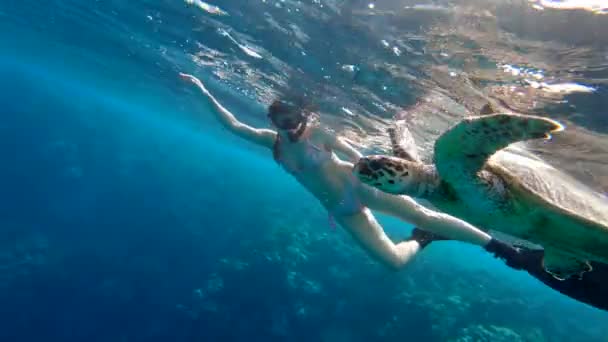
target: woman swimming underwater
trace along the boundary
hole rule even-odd
[[[268,117],[277,130],[253,128],[237,120],[235,116],[216,100],[201,81],[192,75],[180,73],[180,77],[196,86],[213,107],[213,113],[223,126],[239,137],[272,150],[274,159],[279,163],[319,200],[336,222],[350,233],[357,242],[374,258],[392,269],[400,269],[410,261],[418,251],[435,238],[433,234],[450,239],[463,241],[481,246],[490,252],[499,242],[486,233],[463,221],[449,215],[429,210],[408,197],[386,194],[364,184],[359,181],[352,175],[353,163],[363,156],[359,152],[342,139],[331,134],[321,127],[311,122],[311,113],[300,106],[284,101],[276,101],[269,106]],[[397,243],[391,241],[370,210],[375,210],[396,217],[421,228],[431,233],[414,234],[410,239]],[[341,160],[333,151],[345,155],[350,161]]]

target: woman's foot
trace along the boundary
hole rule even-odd
[[[406,240],[413,240],[417,241],[420,245],[421,248],[423,248],[433,241],[449,240],[450,239],[444,237],[415,227],[412,232],[412,235]]]

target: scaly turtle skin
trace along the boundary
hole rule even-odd
[[[428,200],[435,208],[466,221],[486,231],[495,230],[542,246],[545,250],[545,269],[557,278],[562,279],[589,271],[589,260],[608,263],[608,201],[572,178],[533,156],[504,149],[512,143],[534,139],[549,139],[551,133],[562,131],[564,127],[557,122],[546,118],[514,114],[491,114],[482,116],[466,118],[448,130],[436,141],[434,151],[435,165],[426,165],[418,159],[412,137],[405,138],[406,145],[401,144],[398,128],[389,131],[395,156],[374,155],[363,158],[355,165],[353,172],[361,181],[382,191],[393,194],[403,194]]]

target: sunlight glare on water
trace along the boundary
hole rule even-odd
[[[608,14],[608,4],[603,0],[529,0],[530,2],[535,3],[538,9],[542,9],[547,8],[567,10],[580,9],[590,11],[594,13],[601,14]]]

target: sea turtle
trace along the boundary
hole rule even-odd
[[[553,120],[536,116],[497,113],[465,118],[442,134],[434,144],[434,165],[425,165],[417,155],[412,136],[400,137],[406,128],[396,125],[389,131],[395,156],[373,155],[362,158],[355,165],[353,172],[361,181],[382,191],[393,194],[402,194],[425,199],[437,209],[471,223],[481,229],[501,232],[542,246],[545,250],[544,268],[559,280],[591,270],[589,261],[608,263],[608,200],[576,180],[546,163],[541,159],[528,153],[514,153],[514,148],[504,149],[513,143],[534,139],[550,139],[550,134],[564,130],[561,124]]]

